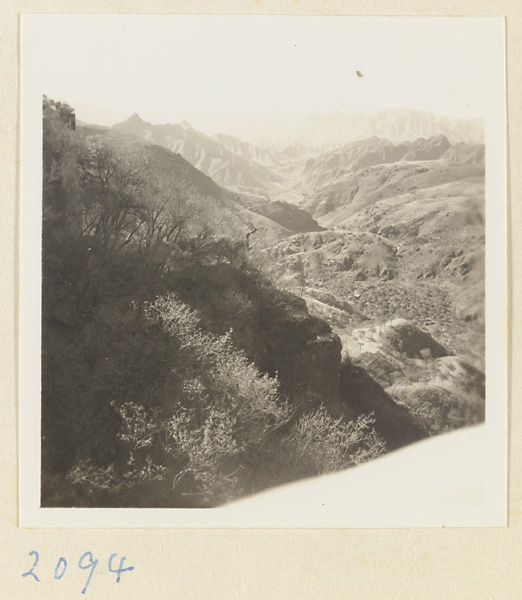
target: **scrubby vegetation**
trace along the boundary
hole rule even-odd
[[[104,134],[103,130],[74,130],[71,107],[44,98],[43,113],[42,425],[42,506],[139,506],[206,507],[292,479],[345,468],[377,456],[385,450],[385,442],[374,430],[375,417],[362,411],[344,411],[338,392],[339,340],[325,323],[310,316],[303,300],[276,289],[250,259],[243,232],[220,222],[228,200],[209,178],[195,180],[194,169],[180,157],[153,145]],[[320,379],[312,373],[318,360],[329,366]],[[291,346],[278,348],[278,336]],[[254,343],[252,331],[264,331]]]

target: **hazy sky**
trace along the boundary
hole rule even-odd
[[[276,119],[313,113],[366,112],[390,108],[406,107],[452,116],[482,116],[487,108],[490,75],[498,65],[498,54],[491,53],[491,19],[472,18],[325,17],[150,15],[32,15],[23,17],[23,69],[30,69],[31,82],[52,98],[67,101],[74,106],[80,119],[109,125],[136,112],[144,119],[156,123],[187,121],[197,128],[210,133],[225,128],[227,122],[257,119]],[[356,76],[356,69],[364,74],[363,79]]]

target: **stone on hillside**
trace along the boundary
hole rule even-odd
[[[428,349],[432,358],[438,358],[450,355],[448,351],[428,334],[409,321],[398,319],[392,321],[385,326],[383,335],[393,348],[399,352],[405,353],[410,358],[422,358]]]

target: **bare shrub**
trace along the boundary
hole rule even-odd
[[[170,480],[174,495],[191,496],[193,504],[205,506],[214,505],[241,494],[242,461],[262,448],[270,434],[288,422],[292,412],[286,401],[280,398],[278,380],[262,374],[231,342],[230,332],[222,336],[204,333],[198,328],[198,316],[171,293],[143,305],[146,317],[171,336],[178,356],[177,361],[183,382],[177,397],[172,399],[172,411],[170,415],[161,413],[157,408],[148,409],[135,403],[125,403],[118,408],[121,421],[118,437],[127,454],[123,478],[128,484],[141,483],[165,476]]]
[[[298,471],[306,470],[306,475],[319,475],[348,468],[362,463],[377,457],[385,452],[385,442],[378,436],[373,428],[375,420],[373,414],[360,416],[354,421],[345,422],[340,418],[335,419],[327,412],[326,407],[322,406],[315,411],[303,415],[293,428],[288,440],[288,446],[291,452],[290,461]]]

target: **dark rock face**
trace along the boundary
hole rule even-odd
[[[426,437],[426,435],[417,424],[409,412],[405,407],[398,405],[368,373],[363,367],[354,365],[348,362],[343,362],[340,373],[340,390],[341,400],[348,418],[355,418],[361,414],[368,414],[373,412],[375,417],[374,429],[385,441],[388,450],[393,450]]]
[[[258,337],[265,346],[265,352],[258,366],[269,373],[278,374],[282,389],[288,393],[295,403],[305,408],[323,402],[328,405],[337,395],[339,386],[339,372],[341,356],[341,343],[338,337],[325,322],[313,317],[307,313],[305,301],[293,296],[286,307],[269,307],[265,306],[261,308]]]
[[[272,201],[260,206],[251,208],[252,212],[265,216],[272,220],[291,232],[296,233],[314,231],[320,231],[325,230],[310,215],[296,206],[280,201]]]

